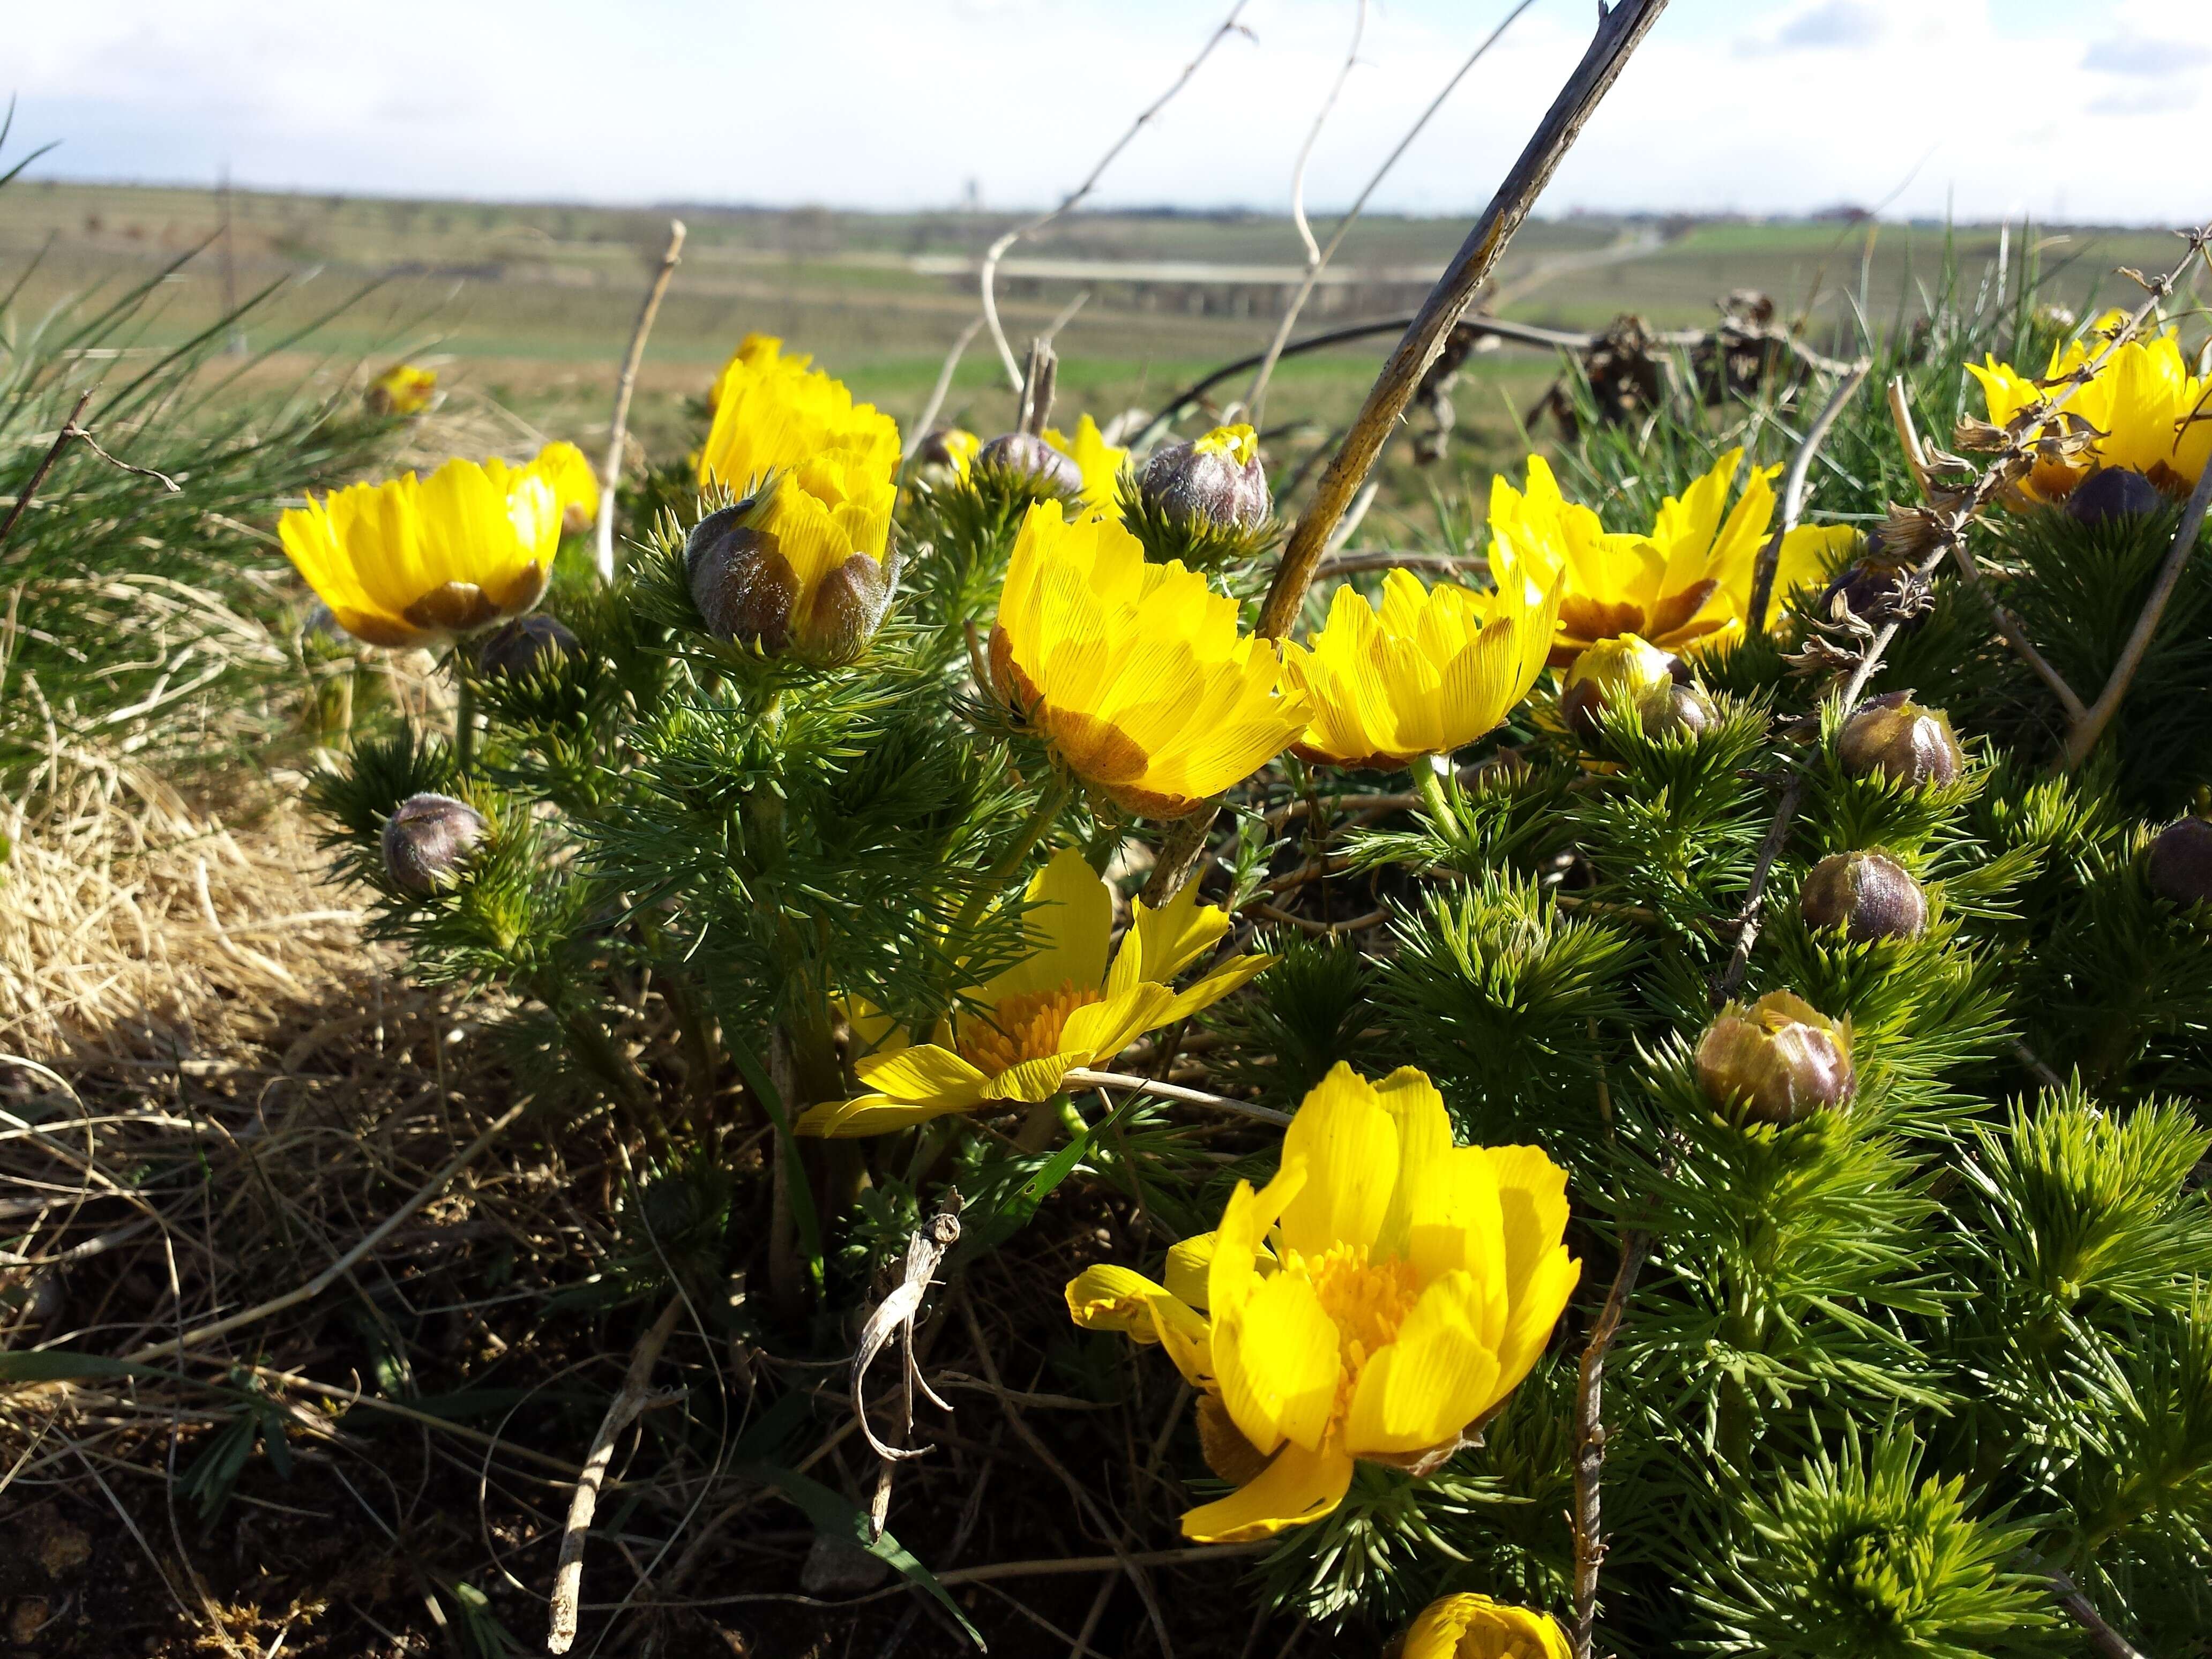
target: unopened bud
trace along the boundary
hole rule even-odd
[[[483,816],[465,802],[441,794],[427,793],[411,796],[394,808],[383,830],[380,844],[386,872],[393,885],[410,896],[425,897],[456,883],[465,863],[484,837],[489,827]]]
[[[757,644],[770,653],[781,649],[787,641],[791,607],[799,588],[799,579],[771,535],[744,522],[758,504],[749,500],[706,515],[686,541],[685,559],[693,599],[709,633],[721,640]]]
[[[983,444],[975,455],[972,471],[995,476],[1027,491],[1072,500],[1082,495],[1083,475],[1075,461],[1051,446],[1042,437],[1025,432],[1013,432],[996,437]]]
[[[939,428],[929,432],[916,447],[912,459],[909,476],[915,482],[933,489],[945,488],[966,477],[981,446],[975,434],[957,428]]]
[[[1643,713],[1646,730],[1651,729],[1655,708],[1662,717],[1670,713],[1676,659],[1668,653],[1633,634],[1600,640],[1583,651],[1570,666],[1561,699],[1561,715],[1571,731],[1586,742],[1595,743],[1603,734],[1598,714],[1609,701],[1626,700]]]
[[[489,634],[477,648],[477,672],[487,678],[526,677],[559,657],[580,655],[581,646],[575,635],[556,619],[538,613],[511,620]]]
[[[1716,1105],[1725,1107],[1740,1102],[1747,1116],[1757,1121],[1787,1125],[1839,1105],[1850,1097],[1855,1085],[1849,1024],[1832,1021],[1789,992],[1778,990],[1747,1007],[1729,1003],[1701,1037],[1694,1057],[1698,1085]]]
[[[1810,927],[1843,929],[1848,939],[1860,943],[1878,939],[1917,937],[1925,927],[1928,909],[1925,894],[1917,881],[1900,865],[1880,852],[1852,852],[1824,858],[1808,872],[1800,896],[1800,914]]]
[[[1662,738],[1680,735],[1695,738],[1711,729],[1720,718],[1717,709],[1704,689],[1694,683],[1676,683],[1646,696],[1641,705],[1643,731],[1650,737]]]
[[[2158,514],[2167,506],[2166,498],[2146,475],[2130,468],[2109,466],[2099,469],[2064,497],[2064,510],[2077,521],[2090,526],[2124,518]]]
[[[2151,843],[2145,872],[2151,887],[2158,896],[2184,908],[2212,901],[2212,820],[2194,814],[2183,817],[2162,830]]]
[[[1945,713],[1914,703],[1905,690],[1878,696],[1861,705],[1844,722],[1838,738],[1838,754],[1845,770],[1856,776],[1878,775],[1913,786],[1948,784],[1959,777],[1965,758]]]
[[[1254,530],[1266,522],[1272,510],[1272,501],[1254,429],[1246,424],[1216,428],[1198,439],[1164,447],[1152,455],[1140,475],[1139,490],[1152,506],[1178,524],[1197,520],[1234,529]]]

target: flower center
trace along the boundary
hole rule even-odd
[[[1413,1264],[1402,1259],[1370,1260],[1367,1246],[1338,1243],[1313,1256],[1285,1250],[1281,1271],[1307,1279],[1338,1332],[1343,1374],[1333,1416],[1340,1422],[1363,1368],[1374,1353],[1392,1342],[1419,1297],[1420,1287]]]
[[[1076,1009],[1100,1000],[1097,988],[1080,988],[1071,980],[1048,991],[1015,994],[997,1002],[988,1018],[963,1020],[956,1047],[962,1057],[988,1073],[998,1074],[1027,1060],[1045,1058],[1057,1052],[1066,1022]]]

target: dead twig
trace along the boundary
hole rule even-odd
[[[985,319],[979,314],[963,329],[948,351],[929,397],[909,434],[902,459],[909,461],[931,431],[947,398],[959,363],[967,348],[984,325]]]
[[[2091,1644],[2104,1659],[2145,1659],[2145,1656],[2100,1616],[2068,1574],[2062,1571],[2051,1575],[2050,1583],[2061,1604],[2087,1633]]]
[[[642,304],[617,380],[607,454],[600,473],[601,493],[595,527],[595,559],[601,582],[611,583],[615,574],[613,536],[617,487],[622,471],[629,409],[646,344],[660,303],[679,261],[687,228],[682,219],[671,220],[669,242]]]
[[[1333,532],[1455,324],[1493,272],[1499,258],[1541,190],[1664,7],[1665,0],[1620,0],[1601,16],[1596,36],[1501,186],[1384,366],[1342,446],[1329,463],[1290,537],[1265,602],[1259,632],[1279,639],[1289,631]]]
[[[891,1471],[896,1462],[921,1455],[927,1448],[890,1447],[876,1435],[866,1419],[866,1384],[868,1368],[896,1333],[902,1343],[899,1425],[902,1435],[911,1429],[915,1389],[942,1410],[954,1408],[932,1389],[920,1371],[914,1352],[914,1332],[923,1299],[944,1258],[959,1241],[961,1202],[957,1191],[948,1191],[941,1212],[910,1237],[902,1279],[872,1311],[860,1335],[852,1362],[849,1389],[853,1407],[862,1434],[881,1462],[870,1511],[872,1535],[882,1536],[887,1516]]]
[[[16,498],[4,520],[0,520],[0,549],[4,547],[12,532],[64,448],[72,439],[88,436],[78,421],[94,394],[90,389],[84,392]]]
[[[1290,1115],[1243,1101],[1133,1074],[1078,1068],[1065,1073],[1062,1082],[1071,1087],[1090,1087],[1138,1092],[1175,1102],[1202,1106],[1279,1126],[1290,1123]]]
[[[546,1651],[556,1656],[568,1652],[576,1636],[584,1551],[602,1481],[620,1436],[651,1401],[650,1376],[684,1310],[684,1298],[680,1293],[672,1297],[634,1349],[622,1389],[609,1407],[592,1443],[570,1504],[559,1547],[554,1589],[551,1595]]]
[[[1607,1438],[1601,1408],[1602,1370],[1652,1240],[1640,1231],[1625,1235],[1615,1278],[1580,1359],[1577,1400],[1577,1449],[1574,1469],[1573,1536],[1575,1554],[1573,1649],[1577,1659],[1591,1659],[1600,1573],[1607,1548],[1601,1526],[1601,1479]]]
[[[1862,358],[1850,368],[1806,430],[1785,475],[1779,519],[1757,559],[1749,604],[1747,629],[1753,635],[1765,633],[1782,545],[1788,534],[1797,526],[1804,502],[1810,465],[1834,422],[1862,385],[1873,365],[1871,358]]]

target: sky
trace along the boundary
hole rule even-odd
[[[226,168],[244,186],[497,199],[927,208],[956,204],[971,182],[987,207],[1048,206],[1073,187],[1216,30],[1227,0],[84,0],[17,9],[0,86],[19,100],[2,168],[36,143],[62,141],[27,176],[200,184]],[[1850,202],[1899,216],[2180,224],[2212,217],[2203,135],[2212,101],[2212,4],[2204,0],[1673,0],[1540,202],[1539,212],[1649,210],[1790,215]],[[1287,209],[1295,158],[1346,54],[1358,0],[1246,0],[1243,33],[1226,40],[1103,177],[1098,204]],[[1374,198],[1377,210],[1465,216],[1486,201],[1589,39],[1595,0],[1539,0],[1458,88]],[[1462,60],[1509,9],[1509,0],[1375,0],[1352,76],[1313,152],[1306,198],[1316,213],[1349,202]]]

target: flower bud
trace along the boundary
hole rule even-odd
[[[1631,634],[1600,640],[1582,652],[1570,666],[1561,699],[1561,714],[1570,730],[1586,742],[1595,743],[1602,735],[1599,713],[1613,698],[1625,698],[1643,712],[1646,731],[1651,730],[1655,709],[1663,717],[1670,713],[1676,659],[1637,635]]]
[[[754,497],[703,517],[687,538],[684,558],[693,599],[708,632],[720,640],[757,644],[770,653],[781,650],[787,641],[790,611],[798,590],[798,577],[769,535],[746,522],[759,503]]]
[[[1956,780],[1964,767],[1964,757],[1945,713],[1912,703],[1908,691],[1897,691],[1867,701],[1845,720],[1838,738],[1838,754],[1845,770],[1856,776],[1880,775],[1912,786],[1948,784]]]
[[[981,445],[975,434],[956,428],[937,428],[926,435],[916,447],[912,458],[911,476],[915,482],[931,489],[943,489],[967,477]]]
[[[1718,710],[1703,688],[1693,683],[1674,682],[1662,690],[1648,694],[1641,705],[1643,730],[1652,738],[1680,735],[1695,738],[1711,729],[1719,719]]]
[[[1196,440],[1164,447],[1152,455],[1140,475],[1139,489],[1147,502],[1174,522],[1183,525],[1194,519],[1245,531],[1264,525],[1272,510],[1272,501],[1253,428],[1243,424],[1215,428]]]
[[[553,617],[533,614],[508,621],[486,636],[477,648],[476,664],[478,673],[487,678],[524,678],[558,658],[581,654],[580,644],[574,634]]]
[[[1746,1115],[1753,1121],[1784,1125],[1797,1122],[1820,1110],[1838,1107],[1850,1097],[1855,1084],[1849,1023],[1832,1021],[1789,992],[1778,990],[1747,1007],[1730,1002],[1701,1036],[1694,1057],[1699,1086],[1717,1107],[1741,1102]]]
[[[2184,908],[2212,901],[2212,819],[2193,814],[2183,817],[2162,830],[2151,843],[2145,872],[2151,887],[2158,896]]]
[[[1018,431],[996,437],[983,444],[974,458],[973,471],[994,475],[1026,491],[1072,501],[1082,495],[1084,477],[1076,462],[1036,434]]]
[[[1917,937],[1925,927],[1928,907],[1925,894],[1917,881],[1900,865],[1880,852],[1852,852],[1824,858],[1808,872],[1800,896],[1800,914],[1809,927],[1843,929],[1850,941],[1861,943],[1877,939]]]
[[[787,478],[769,491],[707,515],[687,538],[685,557],[693,600],[708,631],[714,637],[819,666],[840,665],[856,658],[884,619],[902,564],[897,552],[886,547],[880,556],[845,538],[825,548],[827,509]],[[784,550],[796,546],[805,568],[796,568]]]
[[[426,897],[457,882],[463,867],[489,830],[484,817],[467,803],[442,794],[426,793],[411,796],[394,808],[381,833],[380,846],[386,872],[394,887],[412,896]]]
[[[2064,509],[2076,522],[2094,526],[2124,518],[2158,514],[2168,505],[2165,496],[2147,476],[2129,467],[2107,466],[2098,469],[2064,497]]]

